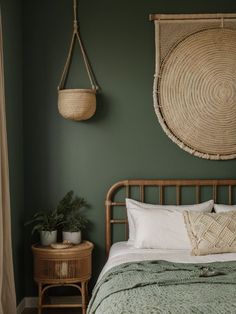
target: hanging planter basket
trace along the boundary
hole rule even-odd
[[[58,101],[58,108],[60,113],[64,118],[73,120],[77,121],[86,120],[90,118],[95,114],[96,108],[96,90],[92,89],[63,89],[59,90]]]
[[[70,47],[68,55],[66,62],[58,88],[58,108],[59,112],[64,118],[73,120],[78,121],[86,120],[90,118],[95,114],[96,108],[96,93],[98,89],[98,86],[87,56],[85,49],[82,42],[80,34],[78,30],[77,11],[77,0],[74,0],[74,29],[73,33]],[[91,89],[65,89],[65,84],[68,74],[74,47],[77,39],[81,50],[83,59],[86,69],[91,85]]]

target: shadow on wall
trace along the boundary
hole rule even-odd
[[[96,111],[93,117],[83,122],[89,123],[100,122],[105,119],[109,114],[109,107],[110,99],[101,91],[102,92],[98,92],[96,96],[97,102],[97,103]]]

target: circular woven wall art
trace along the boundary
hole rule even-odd
[[[163,129],[170,138],[183,149],[199,157],[210,159],[231,159],[236,158],[236,30],[224,28],[202,30],[192,34],[177,44],[168,54],[162,63],[159,76],[155,78],[154,89],[154,100],[155,110]]]

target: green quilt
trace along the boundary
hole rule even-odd
[[[95,287],[93,293],[88,309],[87,314],[129,314],[133,313],[138,314],[168,314],[186,314],[190,313],[205,314],[236,314],[236,262],[224,262],[201,264],[192,264],[174,263],[163,261],[145,261],[123,264],[115,267],[108,271],[99,281]]]

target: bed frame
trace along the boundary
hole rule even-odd
[[[211,180],[200,180],[202,179],[186,180],[179,179],[175,180],[147,180],[143,179],[141,180],[126,180],[118,182],[112,186],[109,190],[107,194],[105,203],[106,209],[106,253],[108,257],[110,248],[112,244],[112,229],[115,224],[125,224],[125,238],[128,239],[128,225],[126,209],[125,204],[125,197],[129,198],[131,194],[130,193],[131,188],[135,187],[139,189],[139,201],[145,202],[145,193],[148,187],[156,187],[159,195],[157,204],[165,204],[165,189],[168,187],[175,187],[176,205],[182,205],[181,198],[181,188],[186,187],[193,187],[195,190],[195,202],[200,204],[201,200],[201,189],[204,187],[208,187],[212,188],[212,191],[210,196],[216,203],[218,199],[218,191],[219,187],[226,187],[228,203],[230,205],[234,203],[233,196],[233,187],[236,187],[236,180],[229,179]],[[126,219],[114,219],[114,213],[117,207],[123,206],[126,214]],[[114,200],[116,195],[122,188],[125,189],[125,193],[124,200],[117,202]]]

